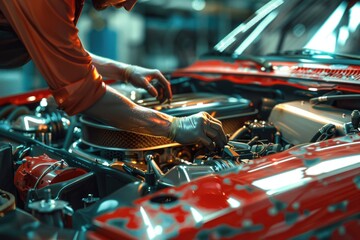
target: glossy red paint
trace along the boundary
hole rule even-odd
[[[33,103],[40,102],[41,99],[50,97],[51,95],[50,91],[47,89],[42,89],[38,90],[34,90],[26,93],[14,95],[3,97],[0,98],[0,106],[1,106],[9,104],[19,105],[24,105]],[[107,84],[111,84],[117,81],[113,80],[105,80],[107,81],[103,81]]]
[[[19,193],[21,199],[24,200],[27,193],[29,189],[33,188],[40,189],[49,185],[52,184],[72,179],[86,173],[84,169],[70,167],[63,161],[59,161],[51,158],[45,154],[37,157],[24,157],[24,163],[20,165],[15,173],[14,179],[14,183]]]
[[[353,240],[359,232],[358,212],[360,211],[360,135],[349,135],[323,142],[291,148],[287,151],[264,158],[258,159],[247,165],[224,174],[207,176],[176,188],[170,188],[137,200],[132,207],[123,207],[96,218],[94,224],[98,227],[96,231],[103,236],[114,239],[217,239],[221,238],[238,239],[242,237],[246,239],[257,239],[261,238],[278,239],[288,239],[296,236],[315,237],[319,234],[327,234],[334,237],[348,237]],[[158,202],[159,197],[163,199],[163,203]]]
[[[339,66],[327,64],[312,63],[284,62],[271,62],[274,71],[263,71],[254,63],[247,61],[239,61],[229,62],[218,60],[200,60],[186,68],[177,70],[171,75],[174,77],[189,77],[208,82],[215,81],[222,81],[226,80],[236,84],[244,84],[242,85],[254,84],[265,87],[272,86],[288,86],[306,90],[310,88],[315,88],[319,90],[329,90],[350,91],[354,93],[360,93],[360,67],[356,65],[343,66]],[[346,82],[341,80],[341,77],[348,78]],[[290,77],[292,80],[288,81]],[[319,82],[314,82],[314,80]]]
[[[42,98],[46,98],[50,96],[51,95],[49,91],[47,89],[43,89],[41,90],[37,90],[26,93],[21,94],[17,95],[0,98],[0,106],[8,104],[21,105],[30,104],[34,102],[39,102]]]

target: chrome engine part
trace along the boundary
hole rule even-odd
[[[20,132],[32,138],[40,141],[45,144],[51,145],[56,143],[59,139],[63,139],[70,124],[70,121],[59,112],[55,112],[47,114],[29,115],[31,114],[19,116],[16,120],[11,123],[11,129],[15,131]]]
[[[56,106],[53,106],[52,100],[50,100],[43,98],[34,110],[27,106],[21,106],[9,105],[0,111],[0,122],[5,127],[15,132],[20,133],[32,139],[34,139],[51,146],[53,145],[59,147],[68,131],[70,124],[70,118],[64,113],[56,109]]]
[[[329,123],[335,125],[338,136],[345,135],[344,125],[351,120],[351,111],[343,109],[336,108],[329,105],[313,105],[304,101],[294,101],[276,105],[271,112],[269,119],[270,122],[274,123],[275,127],[281,132],[283,140],[287,142],[295,145],[310,142],[315,133],[325,125]]]

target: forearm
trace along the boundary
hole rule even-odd
[[[111,59],[102,57],[91,53],[89,52],[90,55],[92,59],[92,61],[98,72],[105,78],[119,80],[124,80],[125,82],[125,69],[130,65],[121,62],[115,61]],[[119,76],[123,76],[122,79],[119,79]]]
[[[84,114],[99,120],[111,126],[128,131],[151,135],[169,137],[170,127],[173,120],[172,116],[147,108],[142,107],[136,104],[107,85],[107,90],[104,96],[95,104],[84,112]]]

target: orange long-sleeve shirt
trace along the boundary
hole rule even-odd
[[[6,39],[5,45],[0,43],[1,48],[19,39],[25,48],[27,52],[47,82],[51,92],[60,107],[71,116],[83,111],[89,107],[102,97],[106,90],[105,84],[103,83],[101,75],[97,71],[93,64],[90,55],[84,49],[78,36],[78,30],[76,27],[76,22],[80,14],[84,0],[0,0],[0,29],[12,29],[16,34]],[[19,50],[18,55],[19,61],[27,59]],[[2,58],[1,53],[0,48],[0,58]],[[16,50],[11,52],[16,54]],[[1,59],[2,62],[7,60]]]

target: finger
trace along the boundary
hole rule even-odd
[[[212,116],[208,113],[207,112],[203,112],[208,119],[210,121],[216,125],[214,126],[219,126],[215,128],[218,130],[224,132],[223,130],[222,123],[221,121]]]
[[[217,134],[217,138],[219,142],[216,142],[218,145],[219,146],[223,147],[227,142],[227,138],[222,126],[221,122],[219,123],[212,120],[207,120],[209,121],[209,125]]]
[[[210,119],[218,124],[222,126],[222,122],[219,120],[213,117],[210,118]]]
[[[173,98],[172,97],[172,92],[171,88],[170,83],[163,75],[160,71],[157,70],[154,75],[155,78],[159,80],[159,81],[163,87],[165,91],[164,90],[164,95],[169,99]]]
[[[213,121],[214,121],[221,125],[222,124],[220,120],[217,119],[208,113],[206,112],[204,112],[207,117]]]
[[[156,89],[158,93],[157,99],[160,103],[161,104],[166,101],[167,98],[166,97],[164,93],[164,88],[161,84],[158,79],[154,79],[149,82],[156,88]]]
[[[201,136],[200,135],[199,141],[201,144],[211,151],[215,150],[214,149],[214,145],[212,140],[205,135]]]
[[[156,97],[158,96],[158,92],[154,85],[150,83],[150,79],[152,78],[148,77],[143,77],[142,76],[141,81],[142,88],[146,90],[151,96]]]
[[[149,83],[144,87],[144,88],[151,96],[156,97],[158,96],[158,92],[154,86]]]
[[[217,147],[223,148],[225,144],[224,143],[221,138],[219,132],[209,126],[207,130],[204,131],[206,131],[206,135],[211,138],[213,142],[215,142]]]
[[[217,146],[221,147],[221,148],[227,143],[227,139],[222,127],[221,122],[220,124],[209,119],[208,120],[207,129],[208,133],[207,134],[216,142]]]
[[[160,104],[161,104],[166,100],[164,94],[164,89],[163,88],[159,88],[158,91],[158,95],[157,99],[159,100]]]

